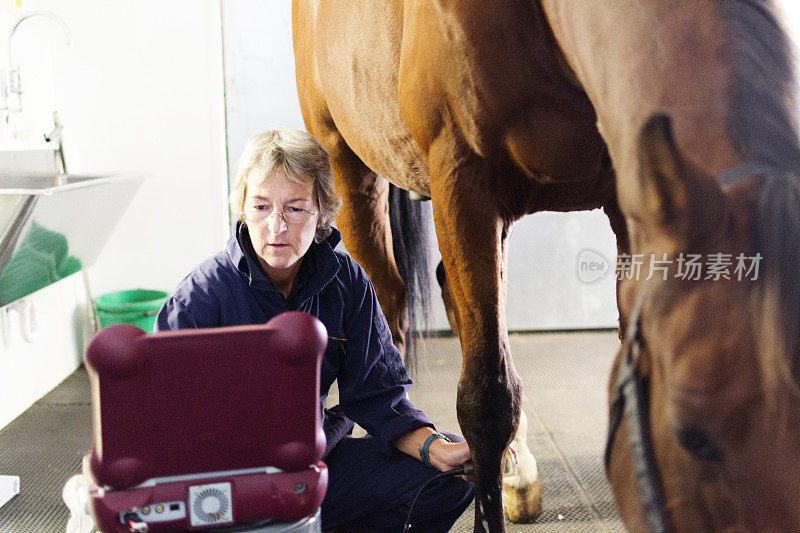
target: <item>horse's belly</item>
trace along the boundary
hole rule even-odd
[[[517,113],[518,119],[507,126],[503,136],[504,148],[510,157],[528,176],[541,183],[566,182],[593,180],[601,170],[605,146],[595,128],[593,117],[567,117],[555,110],[544,108],[528,108]]]
[[[357,2],[340,5],[322,3],[318,14],[317,37],[319,43],[336,43],[335,46],[320,46],[317,52],[317,63],[325,67],[319,69],[320,79],[328,108],[336,128],[356,155],[371,169],[397,186],[430,196],[428,163],[402,117],[398,100],[398,72],[402,34],[402,7],[398,3],[386,1],[377,3]]]

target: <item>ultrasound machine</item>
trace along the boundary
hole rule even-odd
[[[87,347],[85,360],[90,379],[92,403],[93,447],[82,463],[87,489],[85,506],[98,529],[104,532],[220,531],[301,532],[320,531],[320,507],[327,487],[328,473],[322,458],[325,448],[319,400],[320,366],[328,340],[325,328],[317,319],[303,312],[286,312],[261,325],[146,333],[133,325],[121,324],[102,329]]]

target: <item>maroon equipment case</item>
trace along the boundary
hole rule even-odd
[[[268,519],[292,521],[314,514],[321,504],[327,485],[327,469],[321,459],[325,449],[325,437],[321,426],[319,398],[320,365],[328,339],[323,324],[307,313],[287,312],[273,318],[266,325],[173,331],[148,334],[133,325],[114,325],[103,330],[90,342],[85,358],[91,384],[94,440],[92,452],[84,459],[84,469],[95,484],[90,491],[90,507],[98,528],[105,532],[131,530],[125,522],[140,520],[151,532],[224,526]]]

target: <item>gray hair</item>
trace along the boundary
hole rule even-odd
[[[232,213],[240,220],[246,223],[243,214],[244,205],[247,195],[247,179],[253,171],[264,178],[279,169],[290,181],[305,185],[311,184],[320,211],[320,223],[316,230],[314,241],[320,243],[331,234],[331,225],[339,210],[341,203],[334,190],[330,158],[324,147],[310,134],[294,130],[271,130],[249,138],[238,163],[235,181],[229,197],[229,202]]]

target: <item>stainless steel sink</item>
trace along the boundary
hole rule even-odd
[[[0,195],[30,194],[39,195],[50,195],[78,187],[101,184],[108,181],[117,181],[121,178],[137,176],[116,175],[110,176],[76,175],[69,174],[65,175],[37,174],[32,173],[23,175],[13,174],[5,174],[0,170]]]
[[[108,176],[33,174],[18,175],[10,174],[4,175],[0,170],[0,306],[7,304],[94,263],[145,176],[140,174],[125,174]]]

